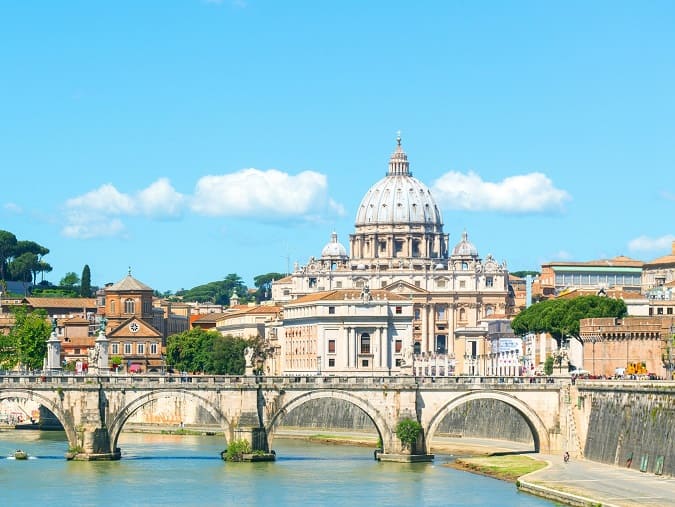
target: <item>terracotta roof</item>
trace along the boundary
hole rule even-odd
[[[644,267],[653,267],[659,265],[675,265],[675,255],[669,255],[663,256],[648,262],[644,264]]]
[[[220,313],[212,313],[200,315],[195,315],[196,318],[191,322],[196,323],[214,323],[223,318],[223,316],[226,314],[218,312]]]
[[[106,288],[106,292],[111,291],[153,291],[153,289],[136,279],[129,273],[125,278],[114,284]]]
[[[274,283],[288,283],[292,282],[292,276],[289,275],[289,276],[284,277],[273,282]]]
[[[361,296],[361,291],[357,289],[340,289],[342,290],[325,291],[309,294],[298,298],[288,303],[289,304],[301,303],[317,301],[356,300],[360,300]],[[408,301],[410,298],[385,290],[371,290],[370,293],[373,300]]]
[[[79,317],[75,317],[71,318],[59,319],[63,324],[74,325],[89,325],[90,321],[87,319]]]
[[[96,299],[92,298],[51,298],[29,297],[25,299],[27,303],[34,308],[69,308],[82,310],[84,308],[91,308],[93,309],[97,307]]]

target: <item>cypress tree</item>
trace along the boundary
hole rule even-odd
[[[81,280],[80,295],[83,297],[91,297],[91,275],[89,266],[85,264],[82,273]]]

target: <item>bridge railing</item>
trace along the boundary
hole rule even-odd
[[[318,388],[338,388],[376,386],[380,385],[395,386],[435,385],[439,386],[464,385],[537,384],[569,384],[571,380],[567,377],[542,376],[534,377],[516,377],[494,376],[487,377],[467,376],[418,377],[410,376],[326,376],[319,375],[309,376],[249,376],[158,374],[73,374],[69,373],[45,374],[27,374],[12,373],[8,374],[0,374],[0,387],[9,384],[39,384],[80,385],[97,383],[116,385],[159,385],[172,384],[238,386],[250,386],[262,384],[268,386],[312,386]]]

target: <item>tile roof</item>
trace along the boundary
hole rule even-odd
[[[288,303],[289,304],[301,303],[317,301],[356,300],[361,299],[361,290],[355,289],[340,289],[338,290],[317,292],[300,297]],[[401,301],[409,301],[408,297],[400,295],[390,291],[382,290],[371,290],[370,293],[374,301],[380,300]]]
[[[95,298],[51,298],[29,297],[25,299],[27,303],[34,308],[69,308],[81,310],[84,308],[90,308],[95,309],[97,305]]]
[[[134,278],[130,273],[127,276],[118,282],[106,288],[106,292],[109,291],[153,291],[153,289],[147,285]]]

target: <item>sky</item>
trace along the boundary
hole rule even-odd
[[[440,208],[451,248],[465,231],[483,259],[490,253],[511,271],[540,270],[541,263],[605,259],[623,255],[646,262],[670,253],[675,231],[675,3],[671,1],[459,1],[103,0],[25,0],[0,3],[0,228],[49,248],[47,279],[56,284],[68,272],[79,274],[89,264],[93,286],[121,280],[128,273],[161,292],[186,289],[237,273],[249,287],[255,275],[286,270],[319,254],[334,230],[347,249],[358,206],[369,188],[385,175],[398,130],[414,176],[428,186]]]

